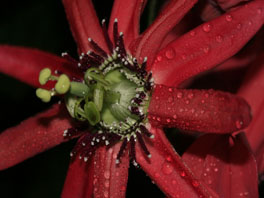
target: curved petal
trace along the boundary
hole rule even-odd
[[[167,127],[176,127],[184,130],[188,130],[204,132],[223,133],[233,132],[239,130],[248,126],[251,120],[250,108],[244,99],[231,94],[219,91],[209,90],[188,90],[171,88],[161,85],[157,85],[152,94],[152,98],[149,107],[149,115],[148,117],[150,122],[155,125]]]
[[[258,30],[262,26],[264,19],[264,1],[256,0],[248,4],[219,17],[212,21],[202,25],[173,42],[158,53],[158,54],[152,68],[153,76],[156,84],[163,84],[169,86],[177,86],[182,82],[202,72],[210,69],[232,56],[241,49]]]
[[[116,165],[116,158],[120,148],[121,142],[113,146],[108,149],[105,147],[101,147],[96,150],[95,156],[95,160],[94,169],[96,170],[94,174],[94,197],[104,197],[121,198],[125,198],[128,175],[129,159],[127,150],[121,158],[121,163]]]
[[[245,2],[250,0],[213,0],[217,2],[220,7],[224,10],[227,10],[237,5],[239,5],[239,3]]]
[[[114,3],[112,10],[111,15],[109,26],[109,34],[112,38],[113,32],[113,26],[115,18],[119,19],[118,20],[118,24],[119,32],[123,32],[124,34],[124,42],[127,47],[128,47],[131,42],[132,41],[138,37],[140,24],[139,25],[140,17],[140,16],[144,8],[147,1],[148,0],[131,0],[129,1],[129,5],[128,7],[128,2],[123,0],[115,0]]]
[[[262,122],[263,124],[264,102],[264,93],[259,90],[264,90],[264,59],[263,57],[264,53],[262,53],[252,64],[250,70],[249,70],[245,79],[243,82],[238,94],[239,95],[247,100],[250,105],[252,109],[253,117],[252,123],[251,123],[246,131],[250,143],[254,152],[256,151],[258,147],[263,141],[263,135],[262,133],[263,129]]]
[[[89,43],[88,38],[92,38],[98,45],[106,51],[108,50],[107,46],[105,42],[102,30],[98,21],[98,19],[91,0],[63,0],[63,2],[68,20],[69,21],[72,33],[78,45],[79,51],[80,52],[84,52],[85,54],[88,50],[92,50],[92,49]]]
[[[151,178],[168,197],[182,197],[195,198],[202,197],[207,198],[212,197],[219,197],[197,180],[189,168],[181,158],[174,150],[164,135],[162,130],[160,129],[151,128],[150,132],[155,135],[154,139],[150,141],[146,141],[149,150],[152,156],[151,159],[147,157],[138,144],[136,144],[136,158],[141,167]]]
[[[163,40],[166,36],[172,29],[184,16],[193,6],[197,1],[198,0],[179,0],[177,1],[170,1],[166,8],[162,11],[158,17],[154,22],[143,34],[139,41],[136,42],[134,47],[131,47],[134,49],[134,53],[136,57],[139,60],[143,60],[143,58],[147,56],[148,58],[148,64],[151,65],[155,55],[159,47],[162,43]]]
[[[94,170],[94,159],[92,158],[89,159],[88,162],[84,162],[84,161],[77,158],[70,164],[65,183],[63,189],[61,197],[64,198],[73,198],[71,197],[80,198],[88,198],[92,197],[93,190]]]
[[[32,86],[36,87],[40,86],[38,79],[39,73],[43,68],[48,67],[54,71],[58,70],[71,76],[79,77],[81,75],[74,69],[74,66],[65,59],[56,56],[51,54],[34,49],[20,47],[4,46],[0,46],[0,72],[4,73],[17,79]]]
[[[183,160],[190,166],[197,177],[207,184],[218,193],[220,197],[230,198],[243,197],[258,197],[258,181],[256,163],[254,158],[248,146],[245,136],[246,135],[240,134],[233,138],[227,135],[213,135],[205,135],[199,138],[186,152],[183,156]]]
[[[62,136],[65,129],[71,128],[72,124],[70,123],[70,119],[66,110],[59,105],[54,105],[51,109],[39,114],[34,117],[30,118],[19,125],[15,127],[10,128],[6,130],[0,134],[0,170],[7,168],[35,155],[59,144],[67,140]]]

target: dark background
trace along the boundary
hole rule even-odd
[[[5,44],[30,47],[36,48],[59,55],[65,51],[76,57],[76,45],[72,37],[62,4],[60,0],[9,0],[4,3],[1,0],[0,13],[0,45]],[[26,161],[8,169],[0,172],[0,198],[59,198],[66,175],[70,158],[69,154],[75,143],[74,139],[72,142],[65,143]],[[10,127],[17,125],[23,120],[43,110],[48,108],[51,104],[43,104],[35,95],[35,89],[0,73],[0,132]],[[165,197],[156,186],[151,181],[142,170],[131,166],[129,174],[129,178],[127,192],[127,197],[153,197],[157,198],[161,197]],[[93,0],[100,19],[104,18],[108,19],[111,11],[112,4],[112,0]],[[185,142],[189,141],[188,137],[184,143],[179,141],[183,138],[181,133],[170,131],[170,139],[172,139],[177,151],[181,152],[180,148],[184,150]],[[142,27],[146,27],[148,11],[148,6],[143,15],[141,23]]]
[[[4,3],[1,0],[0,13],[0,44],[5,44],[37,48],[46,51],[59,55],[63,52],[66,51],[76,57],[76,46],[72,37],[62,4],[60,0],[9,0]],[[26,161],[8,169],[0,172],[0,198],[59,198],[66,175],[70,157],[68,155],[76,142],[73,141],[65,143]],[[49,107],[50,104],[43,104],[35,95],[35,89],[0,73],[0,132],[19,123],[23,120]],[[165,197],[145,174],[142,170],[131,167],[127,192],[127,197],[148,197],[152,195],[155,197]],[[104,18],[108,19],[111,9],[112,1],[108,0],[96,0],[94,2],[100,19]]]

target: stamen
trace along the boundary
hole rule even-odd
[[[126,137],[123,141],[123,142],[118,153],[116,160],[116,164],[118,164],[120,161],[121,156],[122,156],[125,149],[126,149],[127,143],[127,139]]]
[[[97,43],[90,38],[88,38],[88,40],[91,44],[95,51],[96,51],[104,57],[106,58],[107,57],[107,53],[100,47],[99,46]]]
[[[119,19],[115,18],[113,26],[113,34],[114,42],[115,46],[118,46],[118,37],[119,39],[118,30],[118,20]]]
[[[114,51],[113,50],[113,44],[111,40],[107,31],[107,28],[105,23],[105,19],[103,19],[102,22],[102,26],[104,37],[110,52]]]
[[[151,157],[150,153],[147,148],[143,139],[140,133],[138,132],[136,132],[137,138],[140,145],[142,149],[149,158]]]

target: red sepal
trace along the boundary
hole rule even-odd
[[[90,198],[92,197],[93,189],[94,169],[94,158],[92,157],[86,162],[77,158],[70,164],[67,175],[64,185],[61,197],[64,198],[73,198],[71,197],[78,198]]]
[[[112,10],[111,15],[109,26],[109,34],[112,39],[113,35],[113,26],[115,18],[119,19],[118,20],[118,26],[119,32],[123,32],[124,34],[124,42],[127,48],[129,46],[131,42],[137,38],[139,34],[139,30],[140,24],[139,25],[140,16],[143,11],[144,8],[147,1],[148,0],[131,0],[129,1],[129,5],[128,7],[128,2],[123,0],[115,0],[114,3]]]
[[[200,73],[208,70],[214,67],[218,64],[237,53],[254,35],[262,25],[264,21],[264,1],[260,0],[256,0],[217,18],[196,28],[170,44],[158,53],[154,62],[154,64],[150,70],[152,70],[154,79],[156,84],[163,84],[169,86],[177,86],[182,82]]]
[[[250,121],[251,121],[250,108],[244,99],[231,94],[219,91],[209,90],[189,90],[173,88],[161,85],[157,85],[154,89],[149,107],[149,121],[155,125],[167,127],[176,127],[184,130],[188,130],[204,132],[221,133],[227,133],[236,131],[244,128],[249,125]]]
[[[138,41],[134,43],[132,48],[135,49],[133,53],[138,60],[143,60],[144,57],[148,57],[148,65],[151,65],[155,56],[156,53],[166,36],[173,28],[184,16],[193,6],[197,1],[198,0],[180,0],[176,1],[171,1],[161,13],[151,26],[145,31]]]
[[[149,159],[142,150],[141,147],[136,144],[136,158],[141,167],[148,175],[159,187],[167,196],[175,198],[179,197],[198,198],[200,197],[209,198],[209,197],[214,198],[218,197],[212,190],[208,188],[199,181],[193,174],[190,169],[172,147],[166,138],[163,131],[160,129],[155,128],[151,128],[150,132],[155,136],[153,140],[146,139],[147,146],[152,156]]]
[[[227,135],[215,135],[209,134],[201,137],[187,150],[183,156],[183,160],[189,165],[196,176],[219,194],[219,197],[229,198],[250,197],[258,197],[258,182],[256,162],[248,146],[248,144],[244,134],[240,134],[235,137],[231,137]]]
[[[128,152],[126,151],[122,157],[120,163],[116,165],[116,158],[118,153],[120,149],[121,142],[109,148],[105,147],[101,147],[97,149],[95,154],[94,161],[95,159],[94,168],[95,172],[94,173],[94,197],[103,198],[107,197],[116,198],[125,198],[128,175],[129,161]]]
[[[10,128],[6,130],[0,134],[0,170],[7,168],[16,164],[39,153],[45,151],[67,140],[63,137],[63,131],[73,126],[70,122],[71,119],[66,111],[62,106],[58,105],[54,105],[51,109],[37,115],[23,122],[19,125],[15,127]]]
[[[43,52],[39,50],[27,48],[20,47],[4,46],[0,46],[0,72],[4,73],[17,79],[32,86],[36,87],[40,86],[38,79],[39,77],[39,73],[43,68],[48,67],[53,71],[58,70],[72,77],[77,77],[77,78],[81,76],[78,70],[74,69],[75,66],[66,60],[60,57],[58,57],[49,53]]]
[[[63,0],[63,2],[69,23],[70,23],[71,30],[79,49],[79,52],[84,52],[85,54],[88,50],[92,50],[88,40],[89,37],[93,39],[100,47],[107,51],[108,49],[105,42],[102,30],[99,23],[98,19],[91,0]]]

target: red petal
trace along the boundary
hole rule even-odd
[[[36,87],[40,86],[38,81],[39,73],[44,67],[48,67],[54,71],[58,70],[71,76],[79,77],[80,73],[76,73],[76,69],[74,70],[72,65],[64,59],[51,54],[34,49],[30,49],[21,47],[0,46],[0,71],[30,85]]]
[[[151,142],[146,142],[152,156],[151,158],[147,158],[145,154],[140,147],[136,144],[136,154],[137,161],[141,167],[151,178],[168,197],[182,197],[195,198],[202,197],[206,198],[213,197],[218,197],[211,190],[207,189],[204,185],[197,180],[181,158],[174,150],[164,135],[162,130],[153,128],[151,128],[151,132],[156,136]]]
[[[54,105],[51,109],[45,112],[39,114],[34,117],[30,118],[19,125],[15,127],[10,128],[0,134],[0,170],[7,168],[20,162],[35,155],[59,144],[66,140],[63,136],[63,131],[71,127],[70,119],[66,110],[59,105]]]
[[[239,4],[239,3],[248,1],[250,0],[215,0],[221,7],[222,9],[227,10]]]
[[[69,23],[74,37],[78,45],[78,47],[80,52],[85,52],[85,53],[89,50],[91,50],[88,39],[89,37],[93,39],[100,47],[107,51],[107,47],[104,38],[102,30],[98,21],[98,19],[91,0],[63,0],[63,2]]]
[[[123,0],[115,0],[114,3],[112,10],[111,15],[109,26],[109,34],[112,38],[113,32],[113,24],[116,17],[118,20],[118,24],[119,32],[123,32],[124,33],[124,37],[125,45],[128,47],[131,42],[132,41],[138,37],[139,33],[139,25],[140,16],[145,6],[146,2],[146,0],[131,0],[129,1],[129,5],[128,7],[128,2]]]
[[[134,48],[136,53],[135,56],[139,59],[143,59],[146,55],[148,58],[148,64],[151,65],[154,57],[159,47],[162,43],[166,36],[172,29],[184,16],[193,6],[197,1],[198,0],[180,0],[176,1],[171,1],[167,6],[161,13],[152,25],[143,33],[142,37],[138,43],[137,41],[135,48]]]
[[[183,81],[202,72],[210,69],[233,55],[245,45],[248,41],[258,30],[262,26],[264,19],[264,1],[260,0],[256,0],[231,12],[202,25],[173,42],[158,53],[154,64],[151,70],[152,70],[155,83],[170,86],[178,85]]]
[[[255,160],[247,145],[246,138],[241,134],[232,139],[228,136],[212,135],[206,135],[198,139],[183,156],[184,161],[190,166],[197,177],[207,184],[218,193],[220,197],[228,198],[249,197],[258,197],[258,184],[256,164]]]
[[[160,85],[155,87],[149,107],[149,121],[154,124],[167,127],[176,127],[185,130],[190,130],[203,132],[226,133],[240,130],[249,125],[251,119],[249,106],[244,99],[235,96],[231,94],[219,91],[209,90],[188,90],[172,88]]]
[[[96,171],[94,175],[94,197],[103,197],[120,198],[125,197],[126,193],[126,188],[127,184],[128,174],[129,161],[128,152],[125,152],[121,159],[121,163],[116,165],[116,157],[119,151],[121,142],[115,145],[108,149],[105,147],[101,147],[96,151],[95,158],[95,163],[94,167]]]
[[[61,197],[64,198],[73,198],[71,197],[80,198],[88,198],[92,197],[93,189],[94,169],[93,171],[94,165],[94,160],[92,157],[88,162],[84,162],[83,160],[76,159],[70,164],[66,179]]]
[[[263,138],[263,133],[262,135],[264,116],[263,118],[264,112],[264,95],[263,91],[259,91],[264,89],[264,61],[263,57],[264,53],[261,53],[257,60],[252,63],[251,68],[248,73],[246,77],[246,78],[242,84],[241,88],[238,93],[241,96],[247,100],[250,105],[252,109],[253,117],[252,123],[251,123],[246,131],[250,143],[254,152],[255,152],[262,143],[264,139]]]

